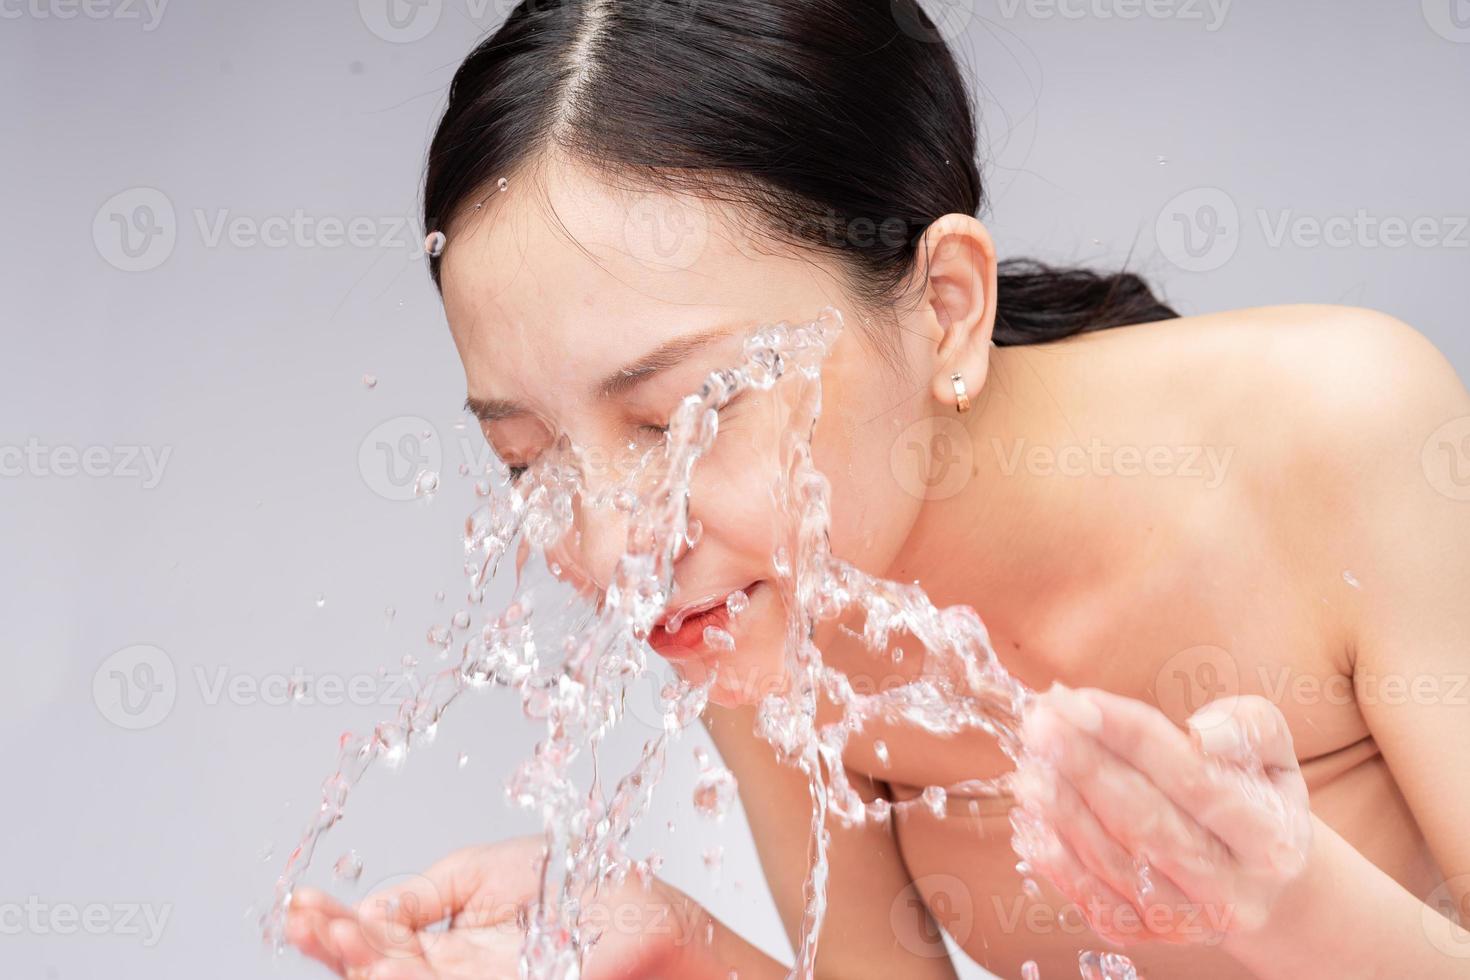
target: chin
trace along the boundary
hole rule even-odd
[[[732,708],[758,704],[767,694],[785,691],[788,685],[784,666],[752,662],[756,658],[741,658],[738,653],[732,657],[700,656],[676,659],[669,658],[682,681],[696,686],[708,681],[713,671],[715,680],[709,691],[709,701],[721,707]]]

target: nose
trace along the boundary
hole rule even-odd
[[[607,494],[598,504],[592,504],[587,498],[579,496],[576,504],[575,523],[577,534],[577,563],[583,576],[600,591],[605,591],[613,579],[618,561],[630,548],[629,534],[632,518],[626,510],[618,507]],[[674,542],[673,560],[676,564],[690,549],[690,538],[698,535],[698,521],[690,519],[690,534],[678,536]],[[654,542],[651,535],[648,540],[633,543],[641,549],[652,547]],[[646,521],[646,512],[640,511],[639,522]],[[649,505],[645,501],[640,507]]]

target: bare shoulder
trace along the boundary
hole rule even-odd
[[[1119,361],[1133,366],[1152,365],[1159,395],[1187,400],[1204,426],[1216,434],[1271,447],[1318,468],[1334,460],[1349,466],[1392,447],[1418,449],[1437,426],[1470,410],[1470,399],[1453,367],[1428,339],[1408,324],[1388,314],[1364,308],[1322,305],[1290,305],[1236,310],[1102,332],[1095,337],[1116,334]]]

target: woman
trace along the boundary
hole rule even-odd
[[[1030,959],[1048,976],[1074,976],[1078,951],[1117,941],[1148,976],[1468,976],[1467,936],[1436,909],[1460,907],[1470,892],[1470,717],[1462,680],[1470,670],[1470,507],[1452,466],[1470,401],[1449,365],[1409,327],[1367,310],[1298,306],[1179,318],[1137,278],[1002,262],[984,225],[972,113],[955,61],[913,0],[754,0],[730,5],[617,0],[524,2],[460,67],[430,153],[424,203],[434,272],[487,440],[513,469],[528,466],[562,434],[586,448],[658,444],[671,409],[712,370],[731,363],[748,328],[837,306],[850,325],[826,364],[814,459],[833,484],[832,551],[887,579],[920,581],[937,604],[977,607],[1006,666],[1041,695],[1025,732],[1038,764],[1015,782],[1020,802],[1056,827],[1030,840],[1041,892],[1025,898],[1010,843],[1012,799],[949,799],[944,817],[913,807],[891,823],[832,830],[828,912],[816,972],[831,977],[953,976],[936,925],[986,968],[1013,978]],[[722,413],[720,442],[696,473],[691,509],[704,534],[677,566],[675,603],[707,611],[651,640],[691,680],[717,665],[715,701],[704,719],[739,787],[771,890],[790,934],[800,929],[810,807],[805,782],[752,733],[753,702],[781,669],[782,615],[770,584],[774,514],[757,476],[757,409],[738,400]],[[461,851],[406,888],[350,911],[318,893],[298,893],[288,935],[304,950],[349,977],[512,976],[520,938],[502,911],[535,892],[531,840]],[[590,976],[783,977],[786,971],[665,884],[605,898],[634,919],[606,932],[589,959]],[[893,725],[868,727],[848,743],[845,764],[869,798],[912,799],[922,787],[996,776],[1011,767],[987,736],[942,738]],[[918,657],[873,672],[873,656],[835,628],[820,640],[827,662],[871,687],[912,677]],[[623,543],[617,521],[584,512],[575,573],[602,586]],[[706,647],[701,632],[736,589],[749,595],[730,654]],[[421,931],[452,916],[447,936]]]

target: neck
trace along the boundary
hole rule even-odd
[[[919,580],[937,605],[964,604],[975,607],[995,636],[1016,639],[1030,636],[1055,611],[1104,580],[1110,554],[1115,562],[1119,551],[1108,546],[1107,490],[1084,476],[1065,476],[1045,464],[1047,452],[1078,441],[1068,416],[1080,414],[1078,364],[1060,345],[1043,349],[1020,347],[993,349],[988,379],[969,413],[952,417],[963,427],[964,437],[952,429],[961,461],[970,461],[971,478],[953,497],[927,500],[888,577],[901,581]],[[936,403],[935,414],[946,410]]]

